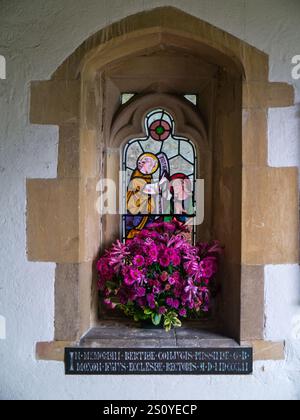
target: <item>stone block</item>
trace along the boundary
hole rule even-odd
[[[264,266],[242,266],[241,289],[241,341],[248,340],[262,340],[264,336]]]
[[[267,147],[268,125],[268,115],[266,109],[244,109],[243,112],[243,166],[259,166],[259,167],[267,165],[267,156],[268,152]]]
[[[249,346],[253,348],[253,353],[254,361],[281,361],[285,359],[285,342],[271,342],[260,340],[256,341],[244,342],[241,344],[244,346]]]
[[[243,87],[243,108],[259,108],[257,109],[265,108],[288,107],[294,105],[294,90],[293,86],[283,83],[254,82],[244,82]]]
[[[79,293],[79,264],[58,264],[56,269],[55,284],[55,340],[59,341],[71,340],[69,341],[76,340],[78,336],[80,315],[79,317],[79,303],[78,299]]]
[[[298,170],[294,168],[245,168],[243,171],[243,197],[242,204],[243,208],[242,261],[244,265],[290,264],[298,263],[299,259],[299,234],[298,189]]]
[[[38,124],[59,125],[70,122],[77,122],[79,118],[80,104],[80,81],[56,81],[51,81],[31,82],[30,114],[30,122],[33,124]]]
[[[59,141],[58,164],[58,178],[78,178],[79,174],[79,141],[80,143],[79,134],[79,128],[77,124],[65,124],[59,127]]]
[[[79,217],[78,212],[79,202],[78,197],[79,191],[77,179],[67,179],[63,180],[27,180],[27,246],[28,260],[33,261],[53,262],[62,263],[74,263],[78,262],[79,245],[79,233],[78,229]]]
[[[56,341],[52,342],[41,342],[37,343],[36,348],[36,360],[48,361],[52,361],[63,362],[64,358],[65,348],[71,347],[76,347],[76,343],[65,341]]]

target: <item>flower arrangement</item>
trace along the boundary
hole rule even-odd
[[[186,228],[176,221],[169,223],[155,223],[142,231],[131,240],[125,244],[118,241],[97,263],[97,268],[99,275],[98,287],[106,305],[111,309],[121,309],[127,316],[132,318],[137,322],[151,321],[155,326],[163,325],[166,331],[170,331],[172,328],[181,327],[183,319],[204,313],[209,311],[211,299],[210,284],[218,270],[218,256],[223,252],[219,242],[207,243],[201,243],[196,246],[192,246],[185,237]]]

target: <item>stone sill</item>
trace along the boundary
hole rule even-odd
[[[112,321],[100,324],[93,328],[78,342],[63,341],[45,342],[37,343],[36,350],[36,356],[37,360],[53,361],[64,362],[64,351],[66,347],[93,348],[225,348],[252,347],[254,351],[254,360],[259,361],[276,360],[274,361],[284,360],[285,356],[285,346],[284,342],[276,342],[256,341],[242,342],[240,345],[234,340],[209,331],[197,328],[197,324],[191,324],[175,331],[167,333],[163,330],[155,329],[148,329],[136,328],[136,324],[124,323],[120,323]]]
[[[181,328],[167,332],[163,329],[151,328],[145,328],[137,327],[137,323],[112,321],[106,321],[99,324],[88,332],[80,341],[79,345],[88,348],[168,348],[232,348],[240,346],[233,340],[203,328],[203,325],[196,322],[188,322]]]

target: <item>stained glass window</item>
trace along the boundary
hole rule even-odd
[[[197,106],[198,102],[198,95],[192,94],[186,94],[188,95],[184,95],[185,99],[186,99],[190,102],[195,106]]]
[[[154,222],[160,221],[165,222],[176,220],[188,227],[188,239],[194,243],[195,236],[194,219],[196,215],[195,187],[196,177],[196,152],[193,144],[189,139],[176,136],[176,130],[174,118],[166,111],[162,109],[158,109],[149,113],[145,118],[146,137],[130,140],[124,148],[123,159],[123,185],[124,193],[123,240],[131,240],[139,232]]]
[[[121,96],[121,101],[122,105],[123,105],[129,102],[135,95],[134,93],[123,93]]]

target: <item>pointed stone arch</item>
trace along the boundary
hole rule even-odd
[[[293,87],[282,83],[270,83],[268,79],[269,67],[267,55],[244,42],[201,20],[172,7],[164,7],[130,16],[103,29],[83,43],[55,72],[50,81],[31,82],[30,120],[32,124],[51,124],[59,126],[58,177],[54,180],[27,180],[28,210],[27,214],[28,258],[32,261],[49,261],[57,263],[55,299],[55,341],[49,346],[39,345],[42,358],[59,358],[65,342],[76,342],[96,321],[93,263],[103,237],[95,205],[97,180],[103,172],[103,155],[112,121],[104,120],[103,69],[143,53],[148,55],[158,50],[173,50],[199,57],[206,69],[218,68],[219,97],[217,104],[219,122],[216,128],[218,133],[230,125],[230,118],[236,118],[235,125],[220,142],[218,151],[222,156],[222,173],[217,177],[220,214],[232,208],[232,225],[223,227],[216,223],[214,232],[226,236],[228,230],[236,230],[235,237],[239,245],[230,262],[228,286],[224,303],[228,307],[225,333],[241,342],[263,340],[264,290],[264,264],[298,263],[297,169],[291,168],[269,168],[267,161],[267,110],[271,107],[292,106],[294,101]],[[105,113],[113,116],[117,110],[114,103],[111,109],[105,109]],[[220,215],[219,209],[213,216],[218,219]],[[53,355],[53,349],[58,349],[58,355]],[[230,290],[234,290],[234,297],[230,296]]]

